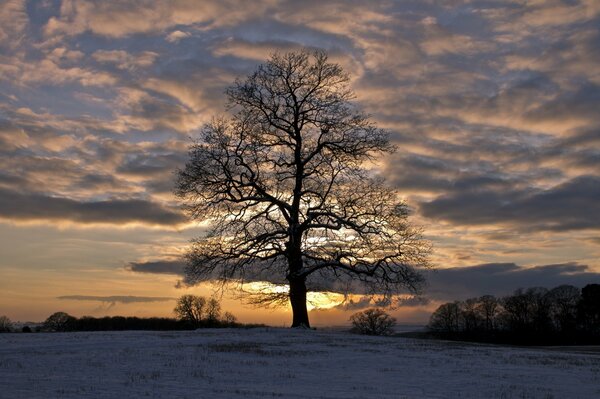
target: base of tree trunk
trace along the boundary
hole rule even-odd
[[[290,289],[289,293],[293,316],[292,328],[310,328],[310,325],[306,303],[306,293],[307,293],[305,281],[304,279],[289,279]]]

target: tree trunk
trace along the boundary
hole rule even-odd
[[[306,302],[306,294],[307,292],[304,278],[297,278],[293,279],[288,279],[290,287],[289,296],[293,314],[293,318],[292,327],[310,327]]]

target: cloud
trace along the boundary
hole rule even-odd
[[[12,50],[17,49],[25,37],[26,30],[29,20],[27,13],[25,0],[2,0],[0,3],[0,49],[8,49]]]
[[[175,30],[167,35],[165,39],[167,41],[171,43],[176,43],[183,39],[191,36],[192,35],[188,32],[184,32],[179,30]]]
[[[181,153],[151,153],[146,152],[138,154],[132,154],[126,157],[125,161],[116,168],[117,172],[124,174],[140,176],[153,176],[159,174],[172,173],[176,168],[185,164],[187,158]]]
[[[404,308],[428,305],[432,301],[447,301],[458,300],[485,295],[501,296],[510,294],[517,289],[537,286],[551,288],[565,284],[581,287],[593,283],[600,283],[600,272],[595,271],[587,265],[575,262],[559,263],[529,267],[520,266],[514,263],[495,263],[481,264],[473,266],[438,269],[426,272],[427,283],[422,295],[417,296],[409,295],[400,295],[393,305]],[[128,264],[127,269],[135,272],[165,274],[184,275],[185,262],[181,260],[162,260],[145,262],[132,262]],[[378,303],[376,297],[363,296],[364,292],[359,289],[349,293],[354,297],[336,306],[335,309],[347,311],[387,305],[382,303]],[[333,281],[331,286],[321,283],[321,288],[334,293],[336,285]]]
[[[124,105],[119,114],[119,118],[129,129],[136,129],[144,131],[163,130],[188,133],[199,128],[202,124],[202,117],[188,108],[186,104],[176,103],[150,85],[148,80],[144,84],[148,85],[148,88],[156,93],[152,94],[138,89],[122,89],[120,94],[119,101]],[[193,91],[189,87],[188,91]]]
[[[113,64],[120,69],[131,70],[139,68],[145,68],[151,66],[159,55],[158,53],[149,51],[144,51],[137,54],[131,54],[123,50],[98,50],[93,53],[92,56],[95,60],[101,63]]]
[[[118,303],[123,304],[140,303],[163,302],[174,300],[176,298],[166,297],[157,297],[135,296],[101,296],[79,295],[69,295],[65,296],[60,296],[56,299],[64,300],[87,301],[95,301],[110,304],[111,307]]]
[[[470,225],[514,225],[523,230],[539,230],[562,231],[585,229],[600,229],[600,177],[594,176],[581,176],[546,190],[500,191],[485,190],[463,191],[438,197],[432,201],[421,204],[420,209],[423,215],[429,218],[445,220],[455,224]]]
[[[265,1],[249,3],[230,0],[210,0],[201,2],[186,0],[144,0],[108,2],[100,0],[71,0],[63,2],[59,16],[50,18],[44,28],[45,34],[50,36],[59,34],[76,35],[89,31],[95,34],[115,38],[123,37],[128,35],[160,32],[170,27],[180,25],[195,25],[204,30],[224,26],[231,26],[263,13],[276,1]]]
[[[109,87],[115,85],[118,80],[111,72],[102,70],[95,69],[85,66],[73,66],[73,51],[59,56],[55,53],[50,53],[46,58],[38,59],[23,59],[21,53],[18,57],[6,58],[4,65],[0,65],[0,79],[11,81],[20,85],[28,84],[58,86],[63,86],[72,83],[77,83],[84,87]],[[70,63],[64,64],[65,60]],[[62,57],[71,57],[71,59],[67,58]]]
[[[588,284],[600,282],[600,273],[592,270],[586,265],[573,262],[566,263],[545,265],[530,267],[522,267],[513,263],[494,263],[465,267],[442,269],[429,273],[429,284],[424,295],[430,299],[448,301],[459,300],[488,294],[498,296],[509,295],[518,288],[539,287],[553,288],[560,285],[567,284],[582,287]]]
[[[375,298],[368,296],[359,296],[356,298],[351,298],[333,307],[326,309],[318,309],[322,311],[334,310],[349,311],[357,311],[374,307],[386,307],[391,305],[395,308],[416,308],[424,306],[430,303],[430,299],[424,296],[410,296],[399,296],[391,301],[387,300],[379,301]]]
[[[425,26],[425,39],[420,42],[420,46],[427,55],[432,56],[437,56],[449,54],[456,54],[471,55],[476,53],[493,51],[495,47],[494,43],[474,39],[467,35],[455,33],[441,26],[434,20],[425,18],[424,24]]]
[[[5,189],[0,189],[0,218],[15,221],[30,221],[47,220],[70,221],[85,224],[95,223],[121,225],[133,223],[168,226],[174,227],[186,221],[186,217],[175,210],[153,202],[137,199],[120,199],[82,202],[67,198],[54,197],[36,193],[23,193]]]
[[[184,276],[184,270],[186,266],[186,262],[182,260],[156,260],[158,261],[136,262],[130,262],[126,267],[127,270],[135,272],[143,273],[166,274],[170,274]]]
[[[217,57],[229,56],[246,59],[259,61],[263,61],[269,58],[270,55],[276,52],[294,51],[304,47],[300,44],[295,42],[282,40],[276,41],[268,41],[254,42],[230,38],[217,44],[213,47],[213,52]]]
[[[596,113],[600,105],[600,21],[598,1],[492,2],[401,2],[353,0],[305,1],[268,0],[259,2],[166,0],[25,2],[0,0],[0,218],[18,222],[44,220],[54,223],[179,226],[186,220],[172,204],[173,170],[185,163],[188,144],[204,123],[225,110],[224,89],[238,77],[243,78],[274,50],[287,51],[303,47],[324,49],[350,73],[357,102],[379,126],[389,130],[399,152],[381,161],[383,173],[415,210],[414,218],[436,242],[437,257],[450,266],[501,261],[527,264],[578,259],[593,268],[600,267],[598,247],[592,239],[600,229],[598,202],[600,127]],[[176,261],[132,262],[130,271],[182,275],[183,263]],[[152,243],[151,248],[138,256],[148,259],[168,251]]]

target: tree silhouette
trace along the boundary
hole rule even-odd
[[[367,310],[353,314],[350,318],[352,325],[352,331],[362,334],[369,335],[389,335],[393,333],[393,328],[396,324],[396,320],[384,311],[381,309],[367,309]]]
[[[432,313],[428,326],[429,332],[439,337],[480,341],[539,345],[560,344],[596,344],[600,342],[600,284],[588,284],[582,289],[569,285],[561,285],[549,290],[542,287],[534,287],[526,289],[517,289],[513,294],[498,299],[490,295],[442,304]]]
[[[578,307],[579,307],[578,311],[579,317],[585,329],[600,335],[600,284],[587,284],[581,291],[582,297]]]
[[[225,312],[223,316],[223,320],[226,324],[231,325],[235,325],[237,321],[237,320],[236,316],[229,312]]]
[[[577,328],[577,307],[581,300],[581,290],[571,285],[561,285],[549,291],[548,295],[550,300],[550,308],[552,320],[554,321],[554,328],[564,334],[570,334]]]
[[[427,265],[428,245],[407,221],[408,211],[395,190],[388,188],[369,166],[375,164],[383,153],[394,151],[386,132],[378,128],[350,102],[354,96],[349,87],[349,78],[339,65],[329,62],[325,53],[302,51],[294,53],[275,54],[244,81],[238,80],[226,91],[231,117],[214,119],[203,128],[201,140],[191,146],[188,164],[178,174],[177,192],[193,219],[210,223],[210,234],[195,240],[187,257],[186,282],[192,284],[210,280],[224,282],[266,281],[289,286],[287,294],[293,311],[293,326],[309,326],[306,300],[309,289],[342,292],[358,290],[362,293],[384,295],[387,299],[404,290],[417,291],[424,280],[418,269]],[[273,300],[281,299],[281,293],[273,293]]]
[[[64,312],[55,312],[47,318],[43,324],[43,329],[46,331],[61,332],[70,331],[74,329],[77,319],[74,317]]]
[[[446,303],[441,305],[432,313],[428,327],[434,331],[448,332],[451,333],[459,331],[462,327],[461,318],[461,309],[459,301],[454,301],[456,302]]]
[[[495,329],[496,325],[495,321],[500,310],[500,307],[498,301],[494,296],[490,295],[484,295],[477,300],[478,302],[477,308],[479,316],[482,321],[482,326],[485,331],[491,331]]]
[[[215,322],[219,320],[221,316],[221,306],[219,302],[216,298],[210,298],[207,303],[206,316],[207,320],[211,322]]]
[[[175,309],[174,307],[174,312],[178,319],[187,321],[193,324],[197,324],[205,318],[206,312],[206,298],[189,294],[181,296],[177,301]]]
[[[12,332],[13,326],[11,320],[6,316],[0,316],[0,333]]]

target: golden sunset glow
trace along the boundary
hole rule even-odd
[[[325,292],[307,292],[307,306],[309,310],[319,309],[320,310],[330,309],[343,304],[346,300],[350,299],[339,293]],[[286,285],[278,285],[266,282],[251,282],[243,285],[243,289],[251,293],[264,293],[285,294],[289,293],[289,287]],[[284,308],[288,311],[291,309],[288,303]]]

